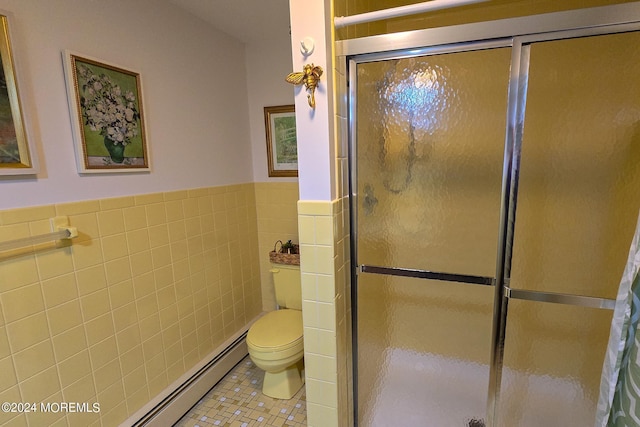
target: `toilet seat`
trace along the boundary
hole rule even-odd
[[[302,315],[301,311],[288,309],[283,309],[270,312],[255,322],[250,328],[247,335],[246,340],[250,353],[264,360],[273,360],[284,359],[295,355],[303,351],[303,328]]]

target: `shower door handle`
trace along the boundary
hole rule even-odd
[[[515,289],[504,286],[504,295],[510,299],[516,299],[530,301],[553,303],[576,306],[613,310],[614,309],[616,300],[612,299],[593,297],[578,295],[526,290],[520,289]]]
[[[366,265],[359,265],[359,271],[363,273],[369,273],[376,274],[397,276],[453,282],[472,284],[491,286],[495,286],[495,278],[491,277],[468,275],[440,272],[435,272],[426,270],[408,269],[404,268],[386,267]]]

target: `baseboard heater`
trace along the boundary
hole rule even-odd
[[[120,426],[147,427],[164,427],[174,424],[181,418],[217,383],[236,365],[247,355],[248,351],[245,340],[247,332],[245,331],[202,367],[196,368],[195,372],[177,385],[173,385],[173,390],[157,403],[150,403],[151,407],[145,406]]]

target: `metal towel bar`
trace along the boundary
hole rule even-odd
[[[12,250],[47,242],[66,239],[70,239],[78,235],[76,227],[64,227],[59,230],[51,233],[13,240],[4,242],[0,242],[0,252]]]

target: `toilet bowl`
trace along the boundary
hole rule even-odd
[[[304,384],[303,356],[304,352],[303,339],[302,303],[299,266],[274,265],[271,271],[273,275],[277,302],[281,309],[269,312],[259,319],[250,327],[246,339],[249,355],[254,364],[265,371],[262,393],[266,395],[278,399],[291,399]]]
[[[263,386],[263,394],[277,399],[291,399],[304,384],[302,360],[304,351],[303,342],[302,313],[297,310],[283,309],[268,313],[251,326],[246,341],[251,359],[259,368],[265,371]]]

